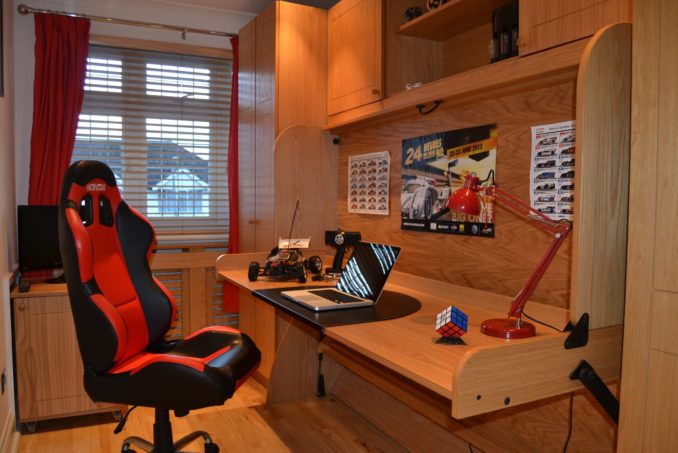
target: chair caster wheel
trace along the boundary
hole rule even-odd
[[[205,443],[204,448],[204,452],[207,453],[219,453],[219,448],[217,444],[213,443]]]

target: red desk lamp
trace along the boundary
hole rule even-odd
[[[535,328],[533,324],[526,322],[522,319],[522,313],[524,306],[538,284],[564,240],[571,230],[571,222],[564,220],[555,220],[534,209],[518,198],[500,189],[494,182],[494,171],[490,171],[489,177],[482,181],[474,174],[466,176],[463,187],[455,191],[448,199],[448,207],[452,210],[472,215],[479,215],[481,208],[479,193],[483,193],[496,202],[500,202],[511,210],[527,220],[533,220],[552,235],[554,239],[527,282],[514,298],[506,318],[502,318],[485,320],[481,325],[481,332],[487,335],[508,339],[517,339],[535,336]],[[491,178],[492,182],[486,186],[480,186]]]

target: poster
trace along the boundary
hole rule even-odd
[[[348,168],[348,213],[389,215],[389,188],[390,166],[390,155],[388,151],[350,156]]]
[[[572,221],[574,204],[575,126],[574,120],[558,123],[532,127],[531,181],[530,190],[530,200],[531,206],[555,220],[565,219]]]
[[[402,143],[401,220],[401,229],[406,230],[494,237],[494,206],[492,200],[482,194],[478,194],[481,202],[481,211],[479,215],[469,215],[452,211],[448,207],[448,199],[452,193],[463,186],[464,178],[468,175],[474,173],[486,184],[494,182],[491,178],[496,170],[496,124],[490,124],[481,126],[438,133],[419,137],[404,139]]]

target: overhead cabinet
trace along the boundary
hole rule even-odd
[[[410,21],[404,21],[403,13],[412,3],[400,0],[384,2],[381,10],[368,9],[364,5],[362,15],[352,18],[366,0],[341,0],[329,13],[337,17],[328,21],[330,68],[328,78],[328,130],[370,117],[379,116],[381,112],[388,114],[394,104],[413,106],[444,98],[437,85],[445,85],[453,77],[468,78],[472,86],[486,82],[491,85],[495,72],[500,77],[512,78],[509,72],[531,63],[515,63],[516,67],[496,69],[495,65],[557,48],[564,48],[583,38],[589,37],[607,25],[631,20],[631,0],[519,0],[519,36],[517,41],[519,56],[490,65],[488,48],[493,32],[492,16],[495,9],[511,3],[511,0],[452,0]],[[384,49],[375,52],[382,59],[377,63],[367,59],[374,47],[372,39],[383,44]],[[355,30],[364,28],[366,19],[375,27],[381,27],[381,34],[371,30],[358,36]],[[548,61],[553,55],[569,53],[567,49],[543,57]],[[371,87],[375,94],[370,99],[367,87]],[[332,43],[333,38],[341,41],[341,45]],[[376,81],[383,79],[381,90]],[[368,83],[368,75],[376,82]],[[547,72],[549,68],[545,67],[540,71]],[[345,23],[351,18],[351,25]]]
[[[382,74],[382,61],[383,9],[382,0],[343,0],[330,9],[328,21],[328,85],[327,96],[328,114],[334,114],[379,100],[384,97]]]
[[[620,22],[631,22],[631,5],[629,0],[520,0],[520,39],[519,43],[520,55],[526,55],[592,35],[604,26]]]

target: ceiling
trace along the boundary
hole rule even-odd
[[[218,10],[226,12],[233,12],[237,13],[255,15],[262,11],[267,6],[275,0],[156,0],[161,2],[192,6],[197,7],[201,7]],[[329,8],[339,0],[291,0],[292,3],[299,3],[324,8]]]

